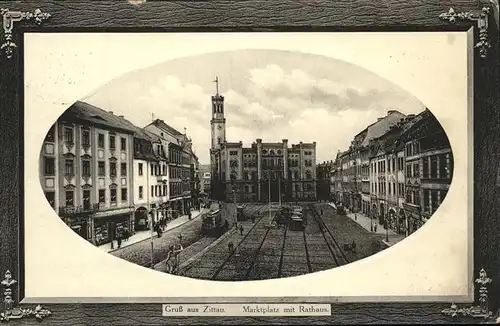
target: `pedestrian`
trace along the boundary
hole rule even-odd
[[[228,250],[230,254],[234,249],[234,244],[231,240],[228,244]]]
[[[255,216],[253,215],[252,214],[251,219],[252,223],[255,223]]]
[[[122,241],[121,236],[121,234],[117,234],[117,240],[118,248],[122,247],[121,246]]]
[[[374,232],[377,232],[377,229],[378,223],[375,223],[374,226]]]
[[[323,209],[321,209],[321,215],[323,215]]]
[[[241,223],[239,228],[240,232],[240,235],[244,235],[243,234],[244,229],[242,224]]]

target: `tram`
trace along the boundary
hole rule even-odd
[[[237,221],[243,221],[248,219],[248,218],[247,214],[244,214],[244,205],[240,205],[236,206],[236,211]]]
[[[301,215],[293,214],[290,219],[289,222],[289,229],[295,231],[303,231],[305,228],[304,220],[302,216]]]
[[[215,210],[212,210],[202,216],[202,233],[208,235],[219,235],[227,230],[229,226],[226,218],[219,208]]]

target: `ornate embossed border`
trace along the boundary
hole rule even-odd
[[[319,30],[363,31],[374,30],[465,30],[474,26],[477,52],[474,64],[474,139],[475,145],[474,204],[474,263],[480,287],[476,289],[476,305],[464,308],[439,304],[379,303],[360,303],[334,304],[332,317],[307,318],[307,323],[404,323],[493,322],[497,320],[500,303],[500,289],[498,282],[500,271],[500,201],[496,178],[500,160],[500,153],[499,76],[498,1],[448,1],[420,0],[417,7],[412,1],[389,0],[380,5],[377,1],[363,0],[324,1],[254,0],[236,2],[224,1],[172,1],[118,0],[85,1],[69,0],[62,2],[54,0],[38,1],[30,0],[21,2],[0,1],[3,28],[0,34],[1,53],[0,58],[0,124],[0,139],[3,156],[1,162],[0,206],[2,214],[0,221],[0,272],[6,271],[3,287],[0,320],[5,321],[28,317],[39,319],[50,316],[47,321],[51,324],[128,324],[267,323],[304,323],[304,319],[268,318],[242,318],[230,317],[196,320],[185,317],[162,319],[160,304],[131,305],[81,304],[53,304],[46,307],[24,307],[23,268],[23,171],[23,111],[22,106],[23,32],[34,30],[55,32],[59,31],[184,30],[196,31],[200,29],[246,31]]]

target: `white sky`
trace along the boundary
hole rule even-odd
[[[210,96],[215,93],[214,76],[219,76],[221,94],[225,96],[226,126],[228,141],[240,141],[249,144],[259,137],[266,141],[279,141],[285,137],[291,142],[317,142],[317,161],[334,159],[337,150],[345,150],[354,135],[391,109],[396,109],[404,113],[419,113],[423,108],[421,102],[400,88],[362,68],[345,62],[321,56],[286,51],[268,50],[238,50],[218,52],[180,58],[128,73],[112,80],[89,96],[85,101],[118,114],[122,114],[132,122],[142,127],[151,122],[153,113],[155,118],[161,118],[181,132],[186,127],[202,163],[209,163],[211,105]]]

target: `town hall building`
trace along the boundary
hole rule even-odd
[[[269,201],[275,202],[286,201],[311,201],[316,200],[316,142],[309,143],[289,144],[287,138],[279,142],[264,142],[259,138],[248,147],[244,147],[241,141],[229,143],[226,139],[226,121],[224,113],[224,97],[219,94],[218,83],[218,77],[215,81],[217,86],[216,94],[212,96],[211,143],[210,153],[211,163],[211,179],[212,199],[242,202]]]

